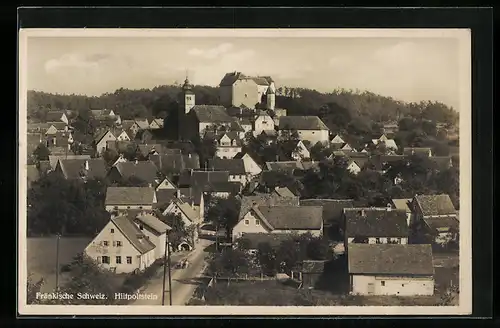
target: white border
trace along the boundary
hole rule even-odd
[[[19,277],[18,312],[23,315],[204,315],[216,316],[239,315],[314,315],[318,316],[347,315],[458,315],[472,314],[472,243],[471,150],[471,47],[470,30],[466,29],[157,29],[153,30],[141,29],[82,29],[21,29],[19,33],[19,189],[19,235],[18,241]],[[432,306],[318,306],[310,307],[234,306],[92,306],[26,305],[26,294],[27,268],[25,264],[27,259],[26,226],[26,198],[27,184],[25,172],[26,155],[27,68],[28,39],[35,37],[100,37],[147,38],[182,37],[239,38],[244,37],[267,38],[283,37],[296,38],[306,37],[311,38],[455,38],[459,41],[460,63],[460,146],[460,277],[460,291],[459,306],[448,307]]]

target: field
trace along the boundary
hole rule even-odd
[[[33,274],[33,279],[37,281],[42,277],[45,282],[42,288],[42,292],[51,291],[55,288],[56,268],[56,246],[57,242],[55,237],[42,237],[38,238],[27,238],[27,266],[28,274]],[[59,262],[60,266],[70,263],[74,256],[83,251],[92,238],[84,237],[61,237],[59,247]],[[67,278],[67,274],[60,274],[60,285]]]
[[[277,281],[272,280],[270,281],[249,281],[231,282],[228,286],[227,282],[220,281],[211,288],[208,289],[205,295],[205,305],[230,305],[277,306],[357,306],[361,305],[368,306],[429,306],[438,305],[440,301],[439,295],[429,296],[408,297],[388,296],[362,296],[336,295],[326,291],[298,289]]]

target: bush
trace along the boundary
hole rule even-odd
[[[157,260],[150,266],[143,271],[136,274],[130,274],[124,282],[121,291],[125,293],[132,293],[136,291],[140,288],[144,286],[146,282],[152,278],[156,273],[158,269],[162,266],[163,260]]]

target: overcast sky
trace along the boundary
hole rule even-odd
[[[406,101],[434,100],[458,108],[459,100],[459,40],[452,38],[244,38],[120,38],[30,37],[28,43],[28,89],[56,93],[71,93],[93,95],[112,92],[121,87],[135,89],[182,82],[188,69],[190,81],[195,84],[216,86],[226,72],[239,71],[249,75],[257,74],[273,76],[277,86],[286,86],[310,88],[325,92],[338,88],[367,90]]]

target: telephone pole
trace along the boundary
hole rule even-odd
[[[60,235],[58,232],[56,242],[56,284],[55,282],[56,287],[56,291],[60,290],[59,289],[59,249]]]
[[[165,257],[164,268],[163,279],[162,300],[162,305],[165,305],[165,291],[167,268],[167,264],[168,266],[168,279],[169,291],[168,289],[169,297],[169,304],[172,305],[172,297],[171,276],[171,268],[170,249],[169,236],[168,231],[166,235],[165,250]]]

